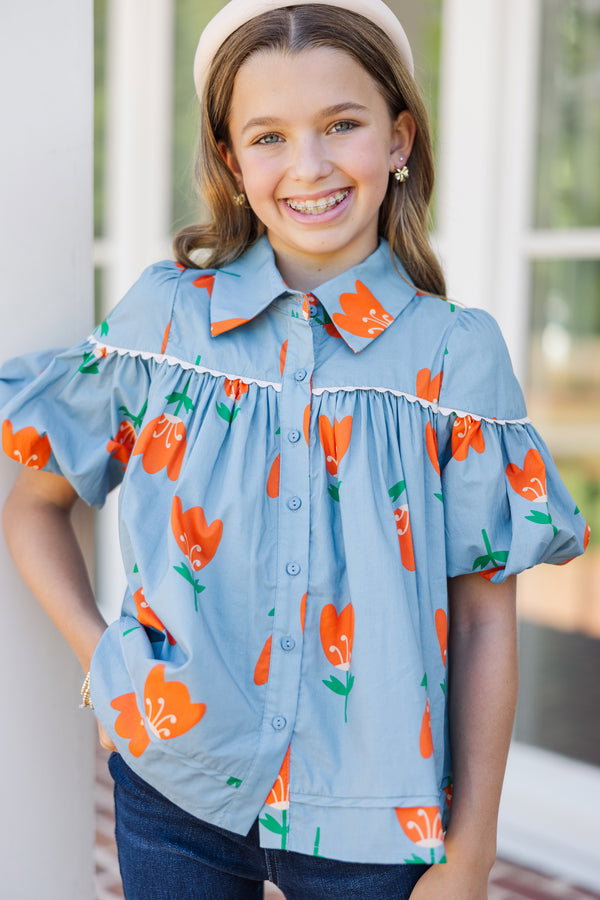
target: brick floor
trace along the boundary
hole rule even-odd
[[[96,900],[124,900],[119,874],[116,848],[114,840],[114,818],[112,780],[106,766],[107,752],[99,747],[97,755],[96,799],[96,839],[95,856],[96,878]],[[489,883],[488,900],[600,900],[600,895],[575,887],[555,878],[550,878],[531,870],[520,867],[503,860],[498,860],[493,867]],[[271,882],[265,882],[264,900],[285,900],[284,895]]]

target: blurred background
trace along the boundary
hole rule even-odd
[[[418,0],[389,0],[408,32],[416,62],[416,75],[429,109],[439,176],[431,215],[431,241],[447,272],[449,294],[465,304],[487,308],[500,322],[528,403],[529,415],[550,446],[562,475],[593,531],[587,555],[566,567],[540,566],[519,577],[521,689],[510,775],[503,812],[502,846],[519,857],[518,845],[527,840],[524,859],[545,869],[590,867],[586,883],[600,887],[600,872],[578,855],[593,822],[598,845],[598,789],[600,773],[600,145],[600,0]],[[198,35],[208,19],[224,4],[214,0],[95,0],[94,250],[96,319],[101,319],[148,263],[171,255],[170,237],[183,225],[198,220],[200,213],[193,185],[193,158],[197,137],[197,106],[191,72]],[[100,601],[109,620],[118,615],[122,586],[115,571],[114,499],[99,516],[97,581]],[[556,861],[571,854],[570,864]]]

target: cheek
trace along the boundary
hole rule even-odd
[[[268,158],[265,153],[264,157],[249,156],[240,160],[242,175],[246,193],[250,196],[264,197],[272,193],[280,178],[280,164],[275,158]]]

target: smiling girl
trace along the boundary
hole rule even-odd
[[[85,705],[93,706],[115,784],[116,833],[126,898],[259,898],[266,878],[278,884],[288,899],[482,900],[494,856],[498,805],[513,721],[517,685],[515,574],[542,561],[562,564],[583,552],[590,532],[528,415],[503,337],[490,314],[446,299],[443,274],[427,240],[426,221],[434,178],[427,118],[413,78],[411,50],[400,23],[380,0],[340,0],[282,6],[275,0],[233,0],[208,25],[199,42],[193,73],[201,107],[200,187],[211,221],[183,229],[174,239],[175,258],[149,266],[107,319],[83,342],[58,354],[32,354],[4,365],[3,447],[26,466],[5,506],[5,529],[16,563],[88,672],[82,690]],[[97,610],[68,517],[77,495],[97,506],[120,480],[120,537],[128,584],[120,618],[107,628]],[[45,550],[31,560],[28,537],[32,529],[47,535]]]

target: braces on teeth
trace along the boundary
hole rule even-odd
[[[321,199],[316,201],[300,201],[286,200],[287,204],[294,210],[304,213],[320,213],[332,208],[344,200],[349,195],[349,190],[337,192],[330,197]]]

